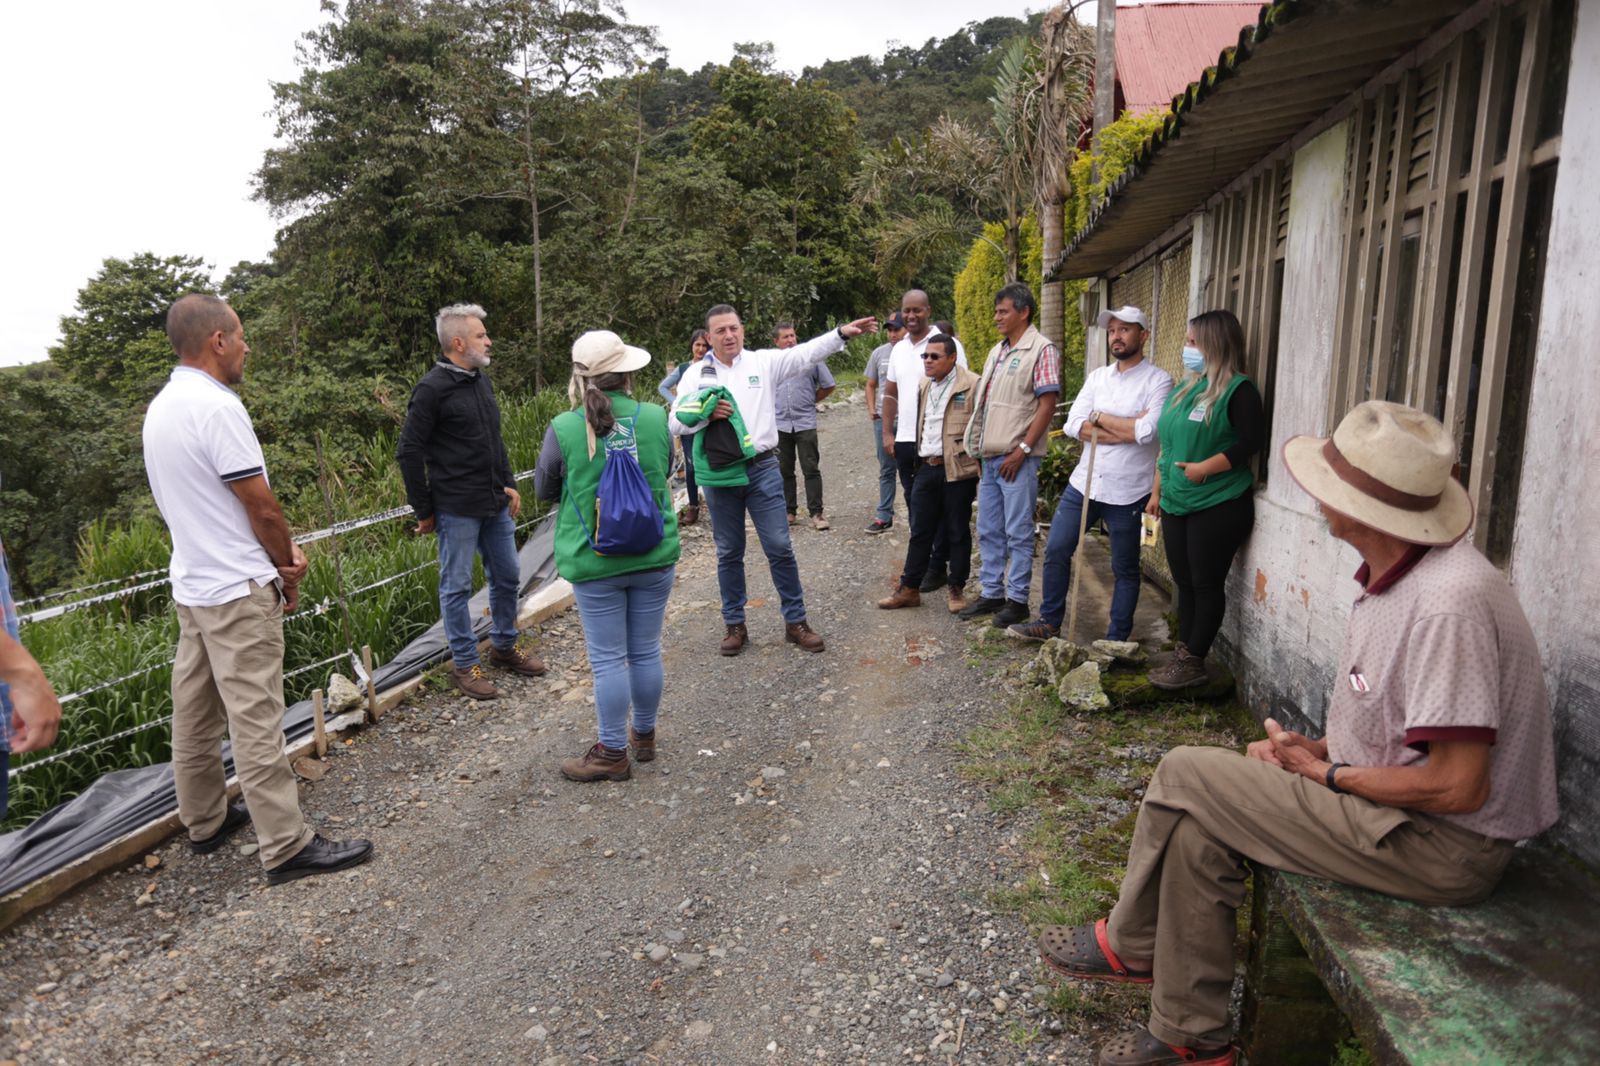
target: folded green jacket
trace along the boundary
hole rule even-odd
[[[673,411],[680,423],[691,427],[705,422],[705,428],[693,435],[691,452],[697,485],[713,487],[743,486],[748,484],[747,462],[757,454],[736,402],[730,391],[722,386],[710,386],[682,398]],[[711,420],[710,415],[721,400],[727,400],[734,410],[726,420]]]

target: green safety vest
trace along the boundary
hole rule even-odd
[[[560,414],[551,423],[563,456],[565,472],[556,523],[554,553],[558,573],[568,581],[576,583],[664,567],[677,562],[680,552],[678,527],[668,480],[670,472],[671,443],[665,410],[656,404],[641,404],[621,392],[609,392],[614,416],[620,421],[637,417],[634,427],[639,465],[652,486],[664,520],[664,535],[658,546],[643,555],[603,556],[593,550],[573,508],[574,502],[593,523],[595,499],[606,454],[603,438],[598,440],[593,459],[589,457],[584,413],[581,409]]]
[[[1199,402],[1205,390],[1199,382],[1179,396],[1181,387],[1172,389],[1157,425],[1161,449],[1158,464],[1161,479],[1160,507],[1173,515],[1191,514],[1231,500],[1251,490],[1253,478],[1248,467],[1237,467],[1195,484],[1175,465],[1179,462],[1200,462],[1231,447],[1237,439],[1228,416],[1228,406],[1234,392],[1248,377],[1243,374],[1235,374],[1206,418],[1206,407]]]

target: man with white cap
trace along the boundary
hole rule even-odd
[[[437,534],[440,568],[439,594],[443,627],[453,657],[452,683],[473,699],[495,699],[500,693],[482,671],[478,643],[469,609],[474,554],[482,555],[490,605],[491,664],[527,676],[542,675],[547,668],[537,656],[519,645],[517,624],[520,590],[520,570],[515,541],[515,521],[522,505],[500,430],[500,415],[487,373],[492,343],[484,325],[485,311],[477,305],[459,304],[441,309],[436,316],[436,331],[442,350],[435,364],[413,389],[396,453],[409,501],[417,519],[416,534]]]
[[[1114,584],[1106,639],[1129,640],[1140,590],[1139,535],[1142,512],[1152,492],[1159,447],[1155,428],[1173,384],[1171,375],[1143,357],[1149,328],[1145,314],[1138,307],[1126,306],[1116,311],[1101,311],[1097,324],[1106,332],[1112,362],[1089,373],[1071,407],[1064,427],[1067,435],[1087,442],[1051,521],[1042,571],[1042,590],[1039,620],[1010,625],[1007,634],[1018,639],[1043,641],[1059,635],[1071,582],[1071,567],[1086,506],[1088,526],[1103,518],[1109,536]],[[1088,479],[1091,452],[1093,456],[1094,485]]]
[[[864,332],[877,332],[877,320],[870,316],[843,325],[820,336],[788,348],[747,351],[744,346],[744,327],[736,308],[721,303],[707,311],[706,324],[713,348],[700,362],[684,372],[677,391],[678,404],[708,388],[724,388],[733,400],[721,399],[708,419],[687,427],[674,412],[668,421],[671,433],[679,437],[703,431],[707,423],[731,418],[735,403],[755,454],[744,467],[749,483],[705,488],[712,518],[725,632],[718,651],[725,656],[737,656],[749,640],[745,619],[746,594],[744,556],[746,543],[745,516],[749,515],[766,556],[785,622],[785,640],[813,653],[824,651],[824,639],[809,626],[788,524],[782,480],[777,457],[778,431],[775,403],[775,387],[843,350],[847,340]]]
[[[1101,1048],[1102,1065],[1233,1064],[1229,1003],[1234,973],[1235,913],[1245,894],[1246,861],[1363,887],[1425,904],[1461,906],[1490,894],[1518,842],[1548,829],[1558,817],[1550,711],[1537,644],[1506,578],[1466,540],[1473,505],[1453,474],[1456,444],[1436,418],[1402,405],[1373,401],[1352,409],[1330,439],[1295,437],[1284,448],[1288,472],[1316,500],[1333,536],[1354,546],[1364,561],[1321,739],[1310,739],[1266,719],[1266,738],[1249,744],[1247,756],[1217,748],[1179,747],[1159,763],[1140,807],[1120,896],[1109,917],[1086,927],[1048,927],[1039,938],[1043,961],[1068,976],[1154,985],[1149,1024]]]

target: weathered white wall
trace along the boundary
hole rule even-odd
[[[1600,863],[1600,703],[1600,435],[1600,215],[1595,209],[1594,190],[1600,186],[1600,112],[1592,104],[1600,95],[1600,0],[1582,0],[1578,9],[1544,289],[1541,304],[1534,382],[1530,400],[1511,573],[1512,581],[1540,642],[1556,720],[1563,817],[1558,836],[1590,863]]]
[[[1256,494],[1256,526],[1230,577],[1229,610],[1222,638],[1235,656],[1244,659],[1245,697],[1260,718],[1269,714],[1320,734],[1340,644],[1357,587],[1351,577],[1361,563],[1354,550],[1330,536],[1313,500],[1294,484],[1280,461],[1284,441],[1298,434],[1325,435],[1342,244],[1346,162],[1351,123],[1337,124],[1303,146],[1294,156],[1271,442],[1266,483]]]

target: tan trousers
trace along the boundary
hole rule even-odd
[[[1512,842],[1494,840],[1425,814],[1385,807],[1353,795],[1336,793],[1302,776],[1219,748],[1177,747],[1157,767],[1139,812],[1121,893],[1107,924],[1112,950],[1125,959],[1154,960],[1150,1031],[1162,1041],[1183,1046],[1223,1044],[1233,1037],[1229,1003],[1234,978],[1236,913],[1245,896],[1246,858],[1282,870],[1321,877],[1428,904],[1457,905],[1479,901],[1490,893],[1512,855]]]
[[[301,815],[295,778],[286,756],[282,723],[285,710],[282,683],[284,645],[282,600],[277,585],[252,582],[249,595],[216,607],[177,607],[180,634],[172,677],[173,713],[172,755],[180,819],[192,839],[202,839],[217,833],[227,812],[226,785],[220,749],[225,733],[231,738],[235,766],[258,838],[262,863],[269,869],[289,859],[310,841],[312,833]]]

